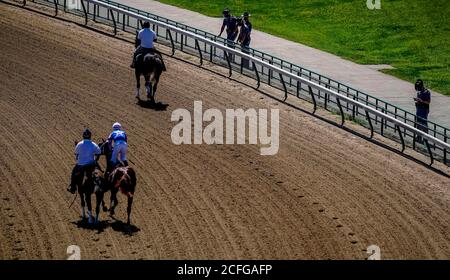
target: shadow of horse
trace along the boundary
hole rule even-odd
[[[79,228],[87,230],[97,231],[97,233],[100,233],[110,226],[109,222],[107,221],[100,221],[97,223],[88,223],[87,217],[82,219],[77,221],[70,222],[73,224],[77,226],[77,228]]]
[[[115,232],[120,232],[126,235],[132,235],[140,231],[140,228],[134,225],[130,225],[114,218],[115,217],[109,217],[113,220],[104,220],[99,222],[95,224],[93,223],[89,224],[87,218],[71,222],[73,224],[77,226],[77,228],[85,229],[86,230],[97,231],[97,233],[102,233],[108,228],[112,228]]]
[[[136,226],[132,225],[128,225],[128,224],[116,219],[112,217],[113,221],[113,222],[109,224],[111,228],[115,231],[120,232],[126,235],[132,235],[135,233],[141,231],[139,230],[141,229]]]
[[[159,102],[155,103],[150,101],[143,100],[139,98],[138,99],[137,104],[141,107],[143,108],[150,109],[157,111],[166,111],[168,106],[170,105]]]

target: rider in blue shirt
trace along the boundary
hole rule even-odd
[[[165,65],[162,55],[159,51],[155,49],[154,44],[157,40],[157,35],[150,27],[150,22],[147,21],[143,23],[143,29],[139,31],[136,37],[135,42],[135,47],[136,47],[133,57],[132,64],[130,65],[131,69],[136,67],[136,59],[139,54],[144,55],[148,53],[152,53],[159,56],[163,65],[163,71],[167,71]]]
[[[113,124],[113,132],[109,135],[108,140],[115,145],[113,145],[113,150],[111,160],[112,166],[116,166],[117,162],[118,157],[120,160],[124,165],[124,166],[128,166],[128,163],[126,158],[127,150],[128,152],[127,136],[120,123],[117,122]]]

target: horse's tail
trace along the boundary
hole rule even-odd
[[[159,53],[156,52],[150,55],[147,55],[144,57],[145,67],[147,67],[154,70],[156,72],[162,72],[163,68],[163,63]]]
[[[127,189],[126,195],[129,197],[133,197],[134,195],[136,184],[136,174],[133,168],[131,167],[127,167],[127,171],[126,173],[128,176],[130,180],[128,181],[129,185]]]
[[[114,171],[113,180],[115,187],[119,189],[121,192],[131,198],[134,194],[136,185],[136,174],[132,167],[122,167],[120,168],[119,168]]]

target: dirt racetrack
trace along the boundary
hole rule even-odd
[[[161,77],[158,99],[169,106],[164,112],[137,106],[134,96],[134,77],[129,67],[132,45],[68,22],[1,2],[0,9],[0,249],[0,259],[65,259],[67,246],[74,244],[80,246],[83,259],[356,259],[367,258],[366,248],[372,244],[380,246],[382,259],[450,259],[450,179],[415,162],[362,139],[334,126],[277,102],[237,82],[177,59],[164,56],[169,71]],[[79,198],[69,210],[69,204],[73,197],[65,191],[74,161],[73,142],[80,139],[84,127],[92,128],[94,141],[107,136],[112,123],[118,120],[123,124],[129,136],[129,156],[138,175],[138,183],[132,217],[133,235],[125,234],[121,223],[102,213],[101,231],[79,226]],[[174,123],[170,121],[172,110],[186,108],[192,111],[194,100],[202,100],[204,108],[280,108],[280,149],[276,156],[261,156],[257,145],[173,145],[170,136]],[[120,195],[116,218],[125,221],[125,199]]]

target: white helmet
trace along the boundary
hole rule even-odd
[[[115,130],[120,130],[121,128],[121,124],[117,122],[115,122],[112,127],[114,131]]]

